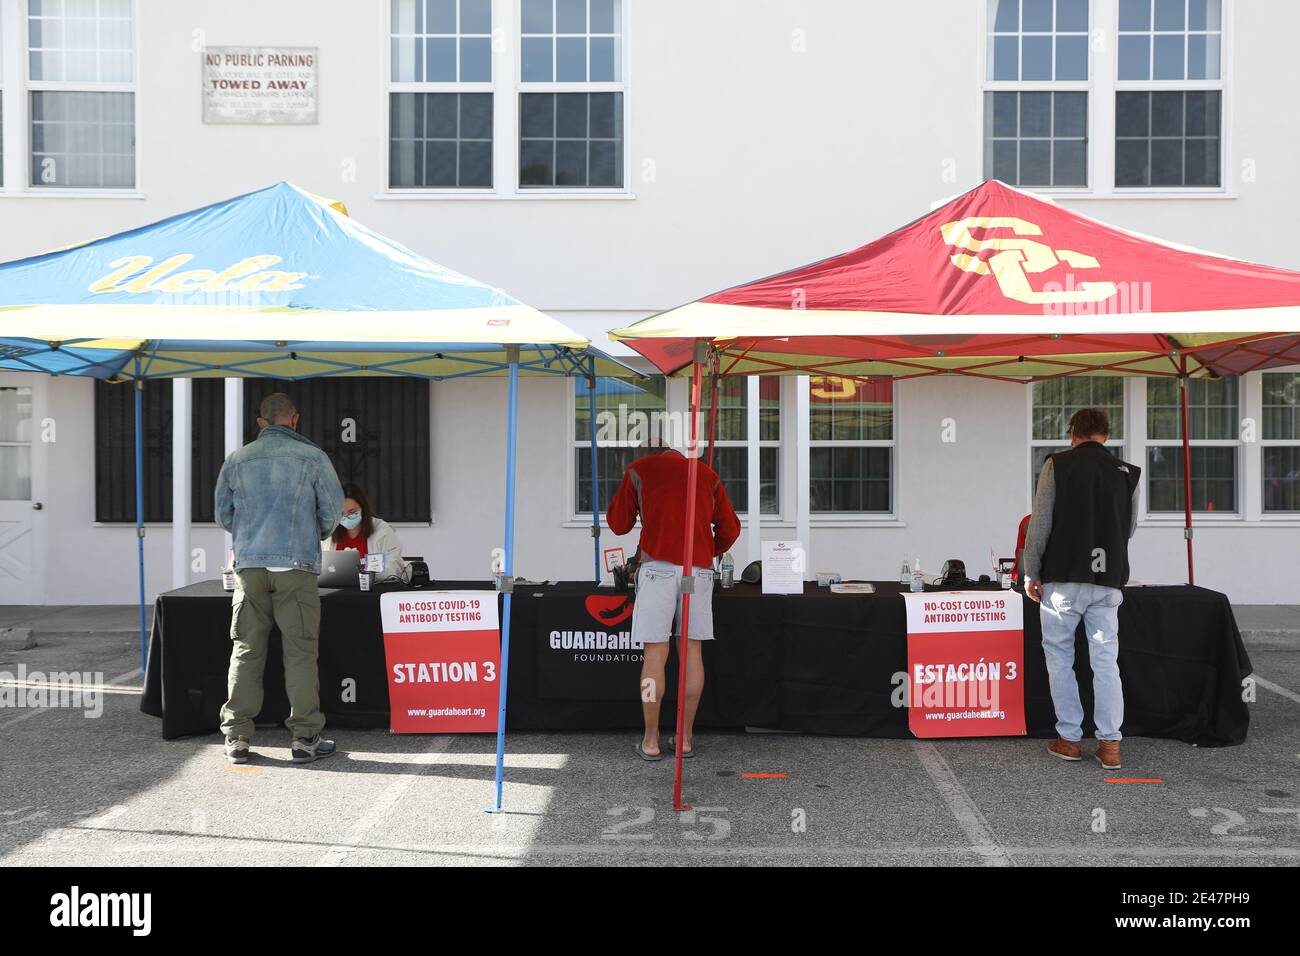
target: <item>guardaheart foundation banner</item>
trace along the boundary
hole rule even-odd
[[[389,592],[380,597],[390,702],[390,729],[396,733],[448,733],[497,732],[500,642],[497,596],[494,591],[436,592]]]
[[[902,594],[907,608],[909,729],[918,737],[1008,736],[1026,734],[1023,680],[1023,601],[1019,593],[1007,591],[952,591]]]

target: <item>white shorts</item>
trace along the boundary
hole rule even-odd
[[[637,588],[633,611],[631,637],[635,644],[667,643],[671,635],[680,636],[679,612],[681,601],[680,588],[681,566],[660,559],[641,562],[637,576]],[[710,640],[714,638],[711,599],[715,573],[710,569],[697,567],[694,572],[695,584],[690,606],[688,638],[694,640]]]

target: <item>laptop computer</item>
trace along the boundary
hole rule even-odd
[[[330,588],[359,588],[360,560],[359,552],[353,549],[322,551],[321,569],[318,579],[318,586]]]

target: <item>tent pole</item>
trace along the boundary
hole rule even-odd
[[[711,399],[709,425],[709,439],[707,463],[710,468],[714,468],[714,450],[717,438],[717,423],[720,383],[719,369],[715,364],[711,370]]]
[[[588,356],[588,375],[587,373],[590,440],[591,497],[592,501],[592,527],[591,532],[594,543],[594,582],[599,585],[601,578],[601,537],[600,520],[601,513],[599,489],[598,466],[597,417],[595,356]]]
[[[1186,357],[1184,354],[1181,358],[1181,368],[1179,378],[1181,417],[1181,428],[1183,459],[1183,474],[1185,517],[1184,535],[1186,540],[1188,573],[1188,585],[1194,586],[1193,532],[1192,521],[1192,498],[1190,468],[1190,450],[1187,365]]]
[[[509,367],[506,479],[505,526],[502,591],[501,648],[497,743],[495,773],[495,805],[486,812],[502,812],[503,775],[507,702],[510,631],[513,581],[513,572],[517,415],[520,349],[516,344],[506,347]]]
[[[139,353],[135,356],[134,399],[134,437],[136,522],[138,569],[138,589],[141,673],[147,669],[147,654],[146,611],[145,605],[144,514],[143,439],[143,385]]]
[[[681,583],[681,603],[676,728],[675,742],[673,810],[678,811],[690,810],[690,806],[682,802],[683,759],[682,748],[684,728],[689,632],[689,614],[694,582],[693,570],[695,562],[693,550],[696,503],[696,485],[698,470],[698,423],[701,400],[701,365],[706,343],[697,340],[692,368],[689,419],[689,442],[687,452],[687,477],[683,563]]]

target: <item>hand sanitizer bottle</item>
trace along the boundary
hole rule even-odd
[[[728,589],[734,585],[734,563],[730,552],[727,552],[722,559],[721,570],[721,587]]]
[[[899,584],[910,588],[912,576],[911,568],[905,555],[902,560],[899,580]]]
[[[912,571],[910,585],[911,592],[920,592],[924,591],[924,577],[919,556],[915,561]]]

